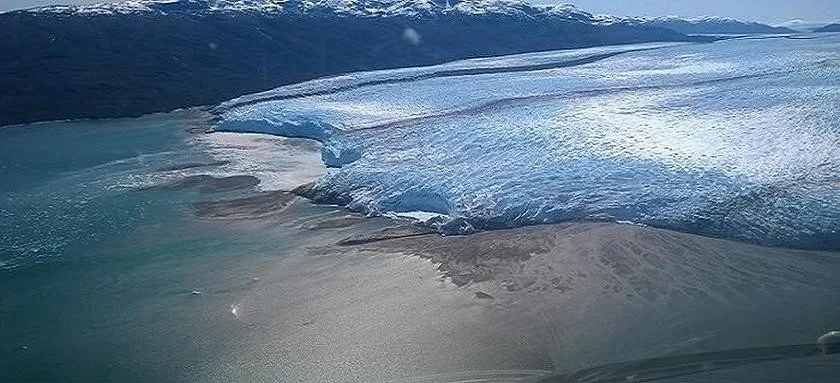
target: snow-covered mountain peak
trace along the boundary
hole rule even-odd
[[[80,13],[89,14],[125,14],[141,12],[151,12],[154,10],[148,6],[159,3],[164,4],[179,1],[177,0],[168,1],[136,0],[127,0],[114,3],[97,3],[80,6],[74,5],[57,5],[33,8],[25,10],[22,12],[39,13],[74,14]]]
[[[317,1],[305,0],[124,0],[115,2],[107,2],[83,5],[60,5],[41,7],[29,9],[23,12],[92,15],[106,15],[144,13],[196,13],[226,11],[243,11],[276,12],[299,8],[308,2],[313,3]]]
[[[775,27],[751,21],[745,21],[732,18],[715,16],[683,17],[679,16],[643,17],[630,17],[596,16],[596,21],[605,25],[622,24],[636,26],[646,26],[666,28],[689,34],[720,33],[726,34],[731,33],[789,33],[794,31],[786,28]]]
[[[109,2],[75,6],[69,5],[51,6],[29,9],[24,12],[43,13],[97,15],[144,13],[181,13],[194,14],[228,12],[254,12],[274,14],[303,14],[363,17],[408,17],[412,18],[445,15],[503,15],[517,17],[560,17],[576,20],[586,21],[591,19],[591,15],[570,5],[536,6],[521,0],[125,0],[117,2]]]

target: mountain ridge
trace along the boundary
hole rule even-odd
[[[453,15],[500,15],[524,17],[556,17],[606,25],[615,24],[642,25],[668,27],[683,33],[687,24],[696,29],[712,26],[740,29],[742,33],[792,33],[796,30],[782,26],[777,26],[725,17],[713,16],[682,17],[678,16],[639,16],[619,17],[607,15],[595,15],[570,4],[561,3],[550,5],[531,4],[522,0],[124,0],[120,1],[80,5],[56,5],[13,11],[17,12],[98,15],[140,13],[158,13],[162,14],[177,13],[196,14],[235,12],[255,12],[269,14],[324,16],[379,17],[423,17]]]
[[[593,19],[592,15],[573,6],[565,4],[551,5],[533,5],[521,0],[453,0],[449,1],[429,0],[125,0],[118,2],[111,2],[81,5],[56,5],[13,11],[35,13],[106,15],[112,14],[149,13],[169,14],[174,13],[191,14],[195,15],[202,14],[232,12],[257,12],[267,14],[326,16],[377,17],[415,17],[453,15],[476,15],[499,14],[524,17],[549,17],[554,16],[587,19]]]
[[[814,30],[814,32],[819,33],[840,32],[840,23],[835,23],[833,24],[829,24],[822,27]]]
[[[713,34],[770,33],[795,33],[796,31],[790,28],[778,26],[773,26],[761,23],[730,18],[714,16],[705,16],[685,18],[676,16],[664,16],[662,17],[630,17],[620,19],[625,23],[632,25],[664,27],[683,33],[690,34]]]

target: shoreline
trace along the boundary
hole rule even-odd
[[[575,248],[585,247],[592,252],[593,247],[621,247],[623,256],[641,257],[639,250],[654,247],[668,248],[680,254],[692,254],[693,250],[705,248],[709,254],[726,254],[727,258],[748,257],[747,254],[760,254],[764,257],[786,257],[792,255],[827,257],[840,256],[840,251],[828,249],[819,250],[769,246],[731,239],[715,237],[633,223],[593,220],[579,220],[486,230],[462,235],[444,235],[413,219],[401,217],[375,216],[369,217],[353,212],[342,206],[317,204],[296,190],[248,193],[241,197],[226,199],[213,199],[193,204],[193,212],[200,218],[216,220],[260,221],[268,219],[282,219],[291,205],[295,203],[328,209],[344,217],[330,224],[316,221],[303,224],[311,230],[336,228],[353,229],[361,222],[374,220],[380,223],[372,230],[359,230],[329,245],[332,252],[365,251],[376,251],[392,253],[407,253],[427,259],[439,265],[438,269],[456,285],[462,287],[472,283],[497,279],[494,275],[501,275],[503,280],[510,277],[511,268],[529,260],[536,255],[558,253],[557,247],[564,243]],[[506,284],[504,289],[513,292],[532,285],[528,282],[514,281]],[[608,257],[597,262],[605,264],[628,262]],[[502,256],[483,256],[499,249],[504,249]],[[702,255],[695,252],[693,261],[701,265]],[[572,238],[580,243],[565,243]],[[554,282],[555,287],[564,290],[563,286]],[[666,263],[671,261],[664,258],[657,262]]]
[[[208,122],[212,121],[211,105],[198,105],[194,106],[180,107],[170,110],[139,114],[133,114],[116,117],[89,117],[58,119],[19,123],[4,125],[0,125],[0,129],[10,129],[30,127],[36,128],[44,125],[57,124],[96,123],[105,123],[117,121],[138,120],[151,119],[180,114],[192,115],[206,119]],[[209,125],[205,128],[196,127],[196,133],[200,132],[207,133],[211,131]],[[193,127],[189,129],[192,132]]]
[[[699,233],[688,232],[629,221],[598,219],[576,219],[556,222],[536,223],[527,225],[508,227],[486,228],[463,234],[448,234],[435,230],[425,221],[398,213],[392,213],[367,216],[342,205],[319,203],[311,197],[313,181],[288,190],[276,190],[251,193],[244,197],[214,200],[198,203],[198,205],[210,208],[214,213],[202,214],[202,208],[197,208],[197,214],[206,218],[260,219],[272,215],[281,214],[294,198],[299,198],[311,204],[321,206],[335,206],[339,209],[362,219],[373,217],[393,220],[396,226],[412,232],[395,236],[384,235],[380,238],[373,237],[369,238],[349,238],[341,244],[350,246],[399,238],[404,236],[435,235],[442,237],[466,237],[496,232],[540,230],[541,227],[565,227],[569,225],[610,225],[639,227],[713,240],[728,241],[745,245],[785,251],[840,253],[840,249],[781,246],[768,245],[755,242]],[[186,188],[196,187],[203,193],[213,193],[213,185],[232,183],[229,190],[246,190],[254,185],[254,179],[260,180],[253,176],[238,176],[216,177],[204,175],[188,177],[183,184],[177,181],[165,187]],[[190,182],[194,177],[199,177],[195,184]]]

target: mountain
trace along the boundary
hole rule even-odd
[[[702,41],[659,26],[608,22],[571,6],[537,6],[514,0],[133,0],[124,2],[82,6],[56,6],[0,13],[0,125],[58,119],[124,117],[191,106],[214,104],[239,95],[324,76],[357,71],[434,64],[464,58],[603,45],[657,41]]]
[[[814,32],[820,33],[829,32],[840,32],[840,23],[835,23],[837,24],[830,24],[820,28],[814,30]]]
[[[727,18],[715,17],[681,18],[672,16],[651,18],[641,17],[612,19],[606,18],[615,22],[621,22],[629,25],[642,26],[649,26],[666,28],[687,34],[766,34],[795,33],[795,30],[785,27],[776,27],[755,22],[750,22]]]
[[[795,19],[789,21],[774,25],[778,27],[784,27],[789,28],[798,32],[810,32],[820,28],[828,24],[824,22],[813,22],[799,19]]]

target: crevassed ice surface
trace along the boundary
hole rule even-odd
[[[342,204],[368,214],[429,212],[441,215],[428,223],[446,234],[581,219],[625,221],[767,244],[819,248],[840,248],[840,35],[824,35],[807,39],[786,38],[731,40],[708,44],[622,46],[463,61],[440,66],[360,73],[303,83],[230,101],[218,107],[220,130],[251,131],[313,138],[324,142],[323,159],[333,168],[315,184],[314,200]]]

